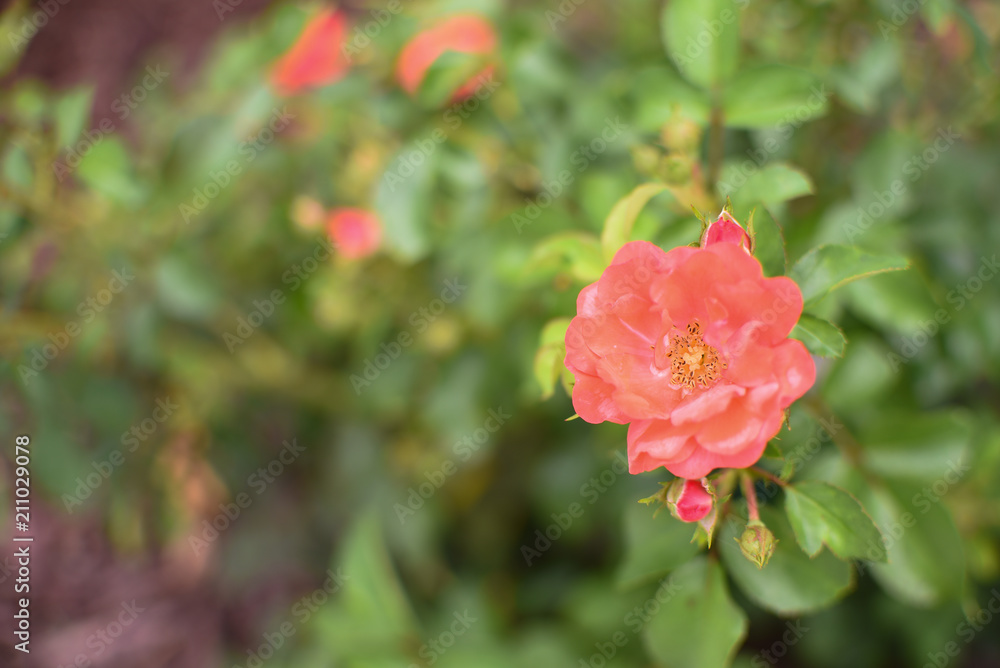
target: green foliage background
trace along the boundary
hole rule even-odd
[[[348,578],[341,592],[301,624],[268,666],[596,666],[611,641],[614,666],[722,666],[771,665],[762,654],[787,631],[781,616],[803,616],[804,633],[781,652],[786,666],[922,666],[953,641],[962,651],[954,665],[996,665],[998,620],[967,644],[964,632],[1000,579],[1000,392],[1000,283],[985,277],[1000,243],[999,13],[995,3],[770,1],[519,3],[459,1],[411,2],[361,49],[346,80],[308,94],[279,99],[266,86],[267,67],[295,38],[307,15],[303,7],[280,3],[248,23],[229,25],[192,84],[169,77],[87,152],[62,182],[51,166],[103,119],[91,117],[89,88],[53,92],[35,81],[16,79],[0,97],[0,256],[2,433],[32,435],[34,496],[60,510],[83,478],[167,397],[179,406],[69,518],[99,518],[112,542],[126,554],[173,544],[186,550],[221,504],[252,491],[253,504],[207,549],[220,590],[232,596],[290,562],[317,574],[339,567]],[[742,221],[752,205],[782,228],[788,254],[770,255],[780,273],[820,243],[852,244],[869,253],[907,257],[911,268],[855,282],[815,301],[819,379],[777,444],[800,480],[831,481],[855,493],[887,537],[910,515],[915,521],[890,542],[888,565],[847,565],[825,550],[812,561],[796,547],[776,495],[763,511],[781,541],[773,562],[759,573],[735,551],[731,525],[719,536],[721,561],[695,556],[689,529],[638,504],[666,475],[620,475],[625,427],[564,421],[574,409],[558,387],[560,324],[543,337],[545,323],[574,315],[578,290],[600,273],[608,246],[641,237],[667,248],[695,242],[700,228],[688,205],[715,212],[727,194]],[[403,43],[432,17],[467,8],[490,16],[501,36],[495,90],[480,104],[450,108],[433,89],[462,59],[440,63],[418,102],[392,82],[393,61]],[[369,261],[332,258],[295,283],[291,278],[324,237],[290,222],[294,200],[303,194],[331,206],[371,207],[385,222],[384,249]],[[287,299],[232,352],[223,337],[276,289]],[[250,478],[294,438],[306,451],[258,496]],[[637,218],[604,227],[615,204],[644,182],[661,182]],[[109,285],[114,270],[132,272],[135,279],[90,321],[77,306]],[[232,159],[242,170],[193,216],[182,212]],[[428,649],[464,610],[476,620],[445,653]],[[31,362],[72,321],[81,332],[39,371]],[[654,599],[670,571],[680,588],[648,622],[634,610]],[[247,148],[279,108],[295,120],[258,151]],[[511,416],[481,444],[458,446],[484,426],[491,409]],[[293,597],[259,619],[261,634],[292,618]],[[590,159],[579,151],[615,122],[626,128]],[[365,372],[403,333],[413,339],[384,370]],[[138,82],[147,64],[174,71],[178,56],[165,50],[136,65]],[[433,311],[448,280],[467,287],[452,305]],[[665,148],[664,124],[696,139]],[[717,168],[716,192],[688,187]],[[246,660],[248,648],[227,644],[227,665]],[[5,14],[6,25],[18,25],[24,6]],[[564,169],[573,177],[549,198]],[[818,317],[838,323],[844,343]],[[538,535],[559,533],[546,550]]]

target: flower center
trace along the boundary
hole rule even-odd
[[[672,338],[670,349],[665,355],[670,361],[671,384],[680,385],[692,390],[699,386],[707,389],[718,381],[727,365],[721,358],[717,350],[703,341],[700,325],[696,320],[688,325],[686,335],[677,335]]]

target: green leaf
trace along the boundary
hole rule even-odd
[[[948,411],[917,413],[906,412],[882,414],[879,420],[859,432],[858,439],[863,446],[866,468],[881,476],[923,484],[933,484],[945,476],[957,480],[967,474],[972,428],[961,413]]]
[[[785,248],[784,236],[780,226],[763,204],[758,202],[751,205],[754,237],[754,255],[762,265],[766,277],[783,276],[786,272],[787,258]]]
[[[719,539],[722,560],[731,576],[743,592],[759,606],[780,615],[797,615],[827,607],[848,592],[852,586],[852,570],[850,565],[826,551],[811,559],[796,545],[792,529],[783,514],[770,507],[763,507],[760,512],[765,524],[779,541],[766,567],[759,569],[742,555],[737,540],[745,525],[738,519],[728,519]]]
[[[828,108],[828,94],[820,85],[819,79],[807,71],[781,65],[768,65],[742,72],[724,90],[723,106],[726,126],[754,128],[767,127],[778,125],[796,127],[808,120],[824,115]]]
[[[741,206],[753,201],[759,201],[767,205],[775,204],[813,193],[813,186],[808,176],[798,169],[781,162],[769,164],[746,175],[744,168],[745,161],[726,163],[717,187],[721,197],[731,196],[734,202]]]
[[[593,234],[582,232],[566,232],[553,235],[541,241],[535,248],[526,270],[530,272],[543,268],[555,267],[559,270],[568,270],[576,280],[589,283],[598,280],[606,265],[602,257],[600,243]]]
[[[25,150],[17,144],[9,143],[2,161],[2,175],[4,181],[22,191],[29,191],[34,181],[34,173],[30,158]]]
[[[724,571],[716,560],[700,557],[679,568],[670,578],[669,583],[677,591],[662,603],[662,608],[647,624],[643,633],[645,643],[651,655],[662,665],[674,668],[717,668],[729,665],[747,633],[748,621],[745,612],[730,598]]]
[[[947,600],[958,600],[963,594],[965,582],[965,559],[963,554],[962,539],[947,507],[938,497],[916,487],[895,483],[876,488],[856,474],[849,485],[868,510],[884,536],[888,554],[888,564],[867,564],[863,566],[889,594],[911,605],[931,607]]]
[[[437,152],[425,154],[416,143],[411,143],[390,160],[388,169],[379,182],[375,196],[375,207],[385,228],[384,243],[389,252],[405,262],[414,262],[425,256],[430,250],[430,242],[427,229],[433,185],[435,180]],[[410,156],[415,153],[425,156],[425,160],[419,165],[412,163]]]
[[[487,63],[485,58],[479,54],[473,54],[454,51],[446,51],[431,64],[421,82],[417,92],[418,99],[421,103],[430,107],[440,107],[449,102],[457,90],[483,70]]]
[[[666,51],[680,71],[688,80],[704,88],[712,88],[728,80],[737,70],[740,42],[740,14],[742,7],[734,0],[671,0],[665,4],[661,17],[661,30]]]
[[[339,568],[346,580],[343,585],[343,604],[358,627],[366,627],[371,640],[397,641],[406,635],[414,633],[416,626],[415,618],[392,565],[383,539],[381,525],[374,511],[368,511],[361,515],[345,538]],[[333,571],[338,573],[338,567],[334,565]]]
[[[846,338],[841,330],[831,322],[807,314],[803,314],[789,336],[803,342],[806,346],[810,353],[824,357],[843,357],[846,345]]]
[[[79,179],[92,189],[126,205],[137,205],[145,195],[134,177],[130,156],[124,145],[119,138],[112,136],[105,136],[95,142],[82,158],[76,172]]]
[[[788,275],[800,286],[806,307],[814,304],[834,290],[853,281],[884,272],[906,269],[909,265],[907,260],[901,256],[869,253],[853,246],[831,244],[817,247],[804,255],[792,268]]]
[[[651,198],[667,189],[666,185],[659,183],[648,183],[639,186],[626,196],[616,203],[605,221],[601,237],[601,245],[605,262],[610,263],[616,253],[629,239],[636,219],[643,208]]]
[[[542,330],[540,345],[534,360],[534,375],[542,391],[542,399],[548,399],[554,392],[555,386],[565,368],[563,362],[565,355],[565,335],[571,319],[567,318],[560,318],[549,321]]]
[[[79,138],[90,116],[93,93],[93,86],[88,86],[62,96],[55,102],[54,113],[58,146],[67,148]]]
[[[945,30],[948,26],[948,19],[952,17],[954,9],[951,0],[927,0],[921,7],[921,13],[925,20],[932,28],[936,34],[940,35],[944,34]]]
[[[842,559],[864,559],[886,562],[886,553],[880,532],[858,501],[848,493],[831,485],[821,482],[804,482],[785,488],[785,509],[799,545],[810,557],[815,557],[825,543],[833,553]]]
[[[658,513],[654,519],[654,509],[635,502],[626,509],[624,520],[625,557],[615,579],[621,588],[629,588],[660,577],[688,561],[700,551],[700,547],[692,541],[695,526],[675,519],[666,511]]]
[[[155,285],[160,307],[167,313],[176,318],[193,322],[207,322],[216,314],[223,299],[218,283],[204,265],[193,258],[174,253],[163,257],[154,268]]]
[[[687,82],[668,66],[658,66],[644,69],[634,76],[632,90],[637,102],[636,123],[639,130],[658,134],[666,119],[677,113],[684,117],[703,124],[708,122],[710,115],[710,103],[708,94]]]

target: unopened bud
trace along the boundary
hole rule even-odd
[[[643,145],[635,145],[630,150],[633,162],[637,171],[646,176],[654,176],[658,168],[662,152],[653,146]]]
[[[683,522],[698,522],[706,517],[713,510],[715,502],[714,491],[704,478],[700,479],[688,479],[678,478],[671,485],[667,493],[666,501],[672,515]]]
[[[322,205],[316,200],[307,196],[301,195],[296,197],[292,203],[291,212],[292,221],[301,229],[306,230],[312,230],[318,228],[326,217],[326,213]]]
[[[673,152],[688,154],[696,154],[701,141],[702,130],[699,124],[674,112],[672,117],[661,127],[661,140],[664,146]]]
[[[701,240],[701,246],[706,247],[716,243],[725,242],[740,244],[748,253],[752,253],[753,243],[751,237],[733,217],[729,212],[724,210],[720,214],[716,221],[708,225],[703,232]]]
[[[740,538],[736,539],[743,555],[760,569],[766,565],[771,556],[778,541],[770,530],[759,520],[750,520]]]

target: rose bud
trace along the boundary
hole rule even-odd
[[[291,219],[296,226],[303,230],[312,230],[320,227],[326,217],[326,213],[321,203],[311,197],[300,195],[293,200],[290,213]]]
[[[760,569],[766,565],[774,550],[777,540],[772,532],[759,520],[750,520],[740,538],[736,539],[743,555]]]
[[[701,238],[701,246],[706,247],[716,243],[725,242],[740,244],[748,253],[752,253],[753,243],[751,237],[727,211],[722,211],[716,221],[707,226]]]
[[[347,37],[348,25],[346,14],[340,10],[325,9],[309,20],[295,43],[275,63],[270,74],[270,82],[278,94],[288,96],[310,88],[328,85],[343,79],[351,66],[340,47]]]
[[[350,259],[358,259],[366,257],[374,253],[380,246],[382,235],[382,227],[378,218],[372,213],[363,209],[349,208],[340,208],[330,211],[327,220],[327,233],[341,255]]]
[[[673,516],[685,522],[698,522],[707,516],[714,507],[714,493],[705,479],[691,479],[677,478],[672,484],[667,493],[667,504]]]

